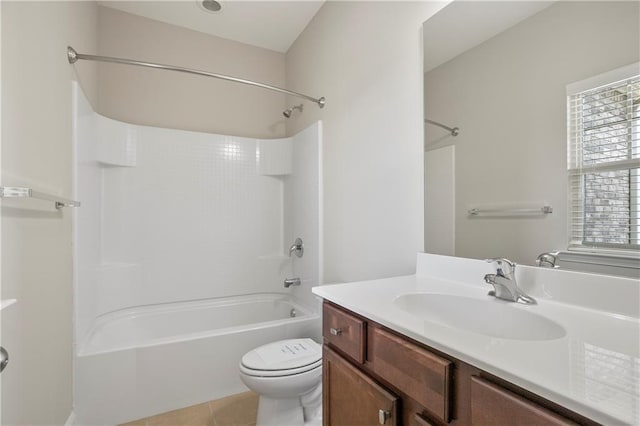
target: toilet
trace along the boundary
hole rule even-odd
[[[312,339],[304,338],[277,341],[259,347],[248,352],[243,356],[239,366],[241,379],[248,388],[259,394],[258,416],[256,426],[320,426],[322,422],[322,347]]]

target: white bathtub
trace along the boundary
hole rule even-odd
[[[276,340],[299,337],[320,338],[320,323],[318,315],[293,302],[287,295],[267,293],[260,294],[131,308],[107,314],[98,318],[84,340],[78,343],[76,354],[75,401],[75,412],[79,425],[111,425],[137,419],[245,391],[238,375],[238,363],[243,354],[255,347]]]

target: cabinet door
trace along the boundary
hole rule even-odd
[[[474,375],[471,379],[471,411],[472,425],[476,426],[491,425],[532,425],[561,426],[576,425],[576,423],[537,404],[511,392],[495,384]]]
[[[324,345],[323,356],[323,426],[368,426],[381,424],[391,426],[398,426],[398,398],[349,363]]]

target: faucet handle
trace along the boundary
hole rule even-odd
[[[304,248],[302,239],[298,237],[290,248],[289,251],[289,258],[294,253],[298,258],[302,257],[304,252]]]
[[[490,258],[485,260],[486,262],[491,263],[496,263],[497,273],[499,275],[507,276],[514,273],[516,267],[516,263],[509,260],[505,258]]]

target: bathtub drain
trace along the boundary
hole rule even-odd
[[[296,317],[297,314],[295,309],[291,309],[290,313],[290,317]]]

